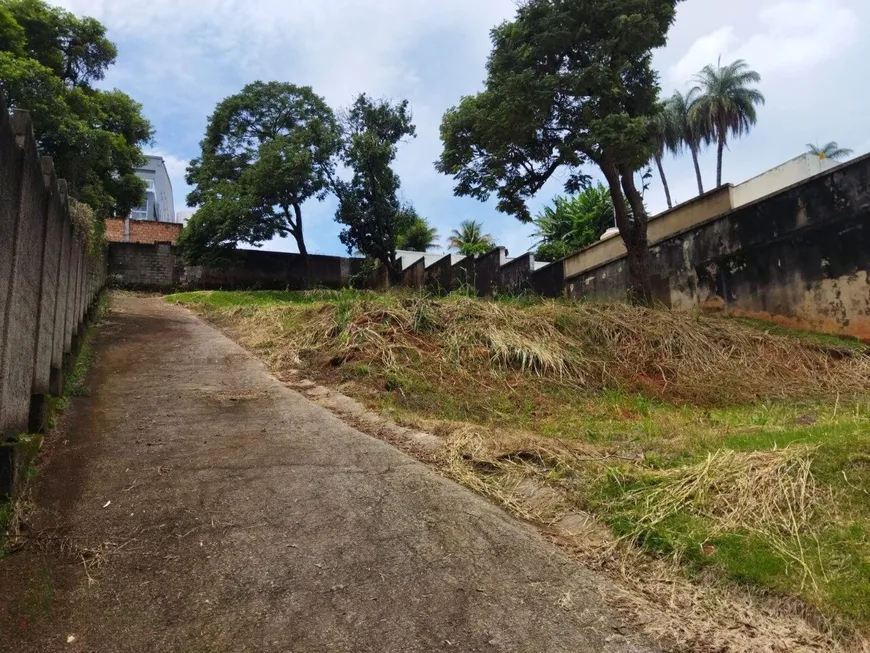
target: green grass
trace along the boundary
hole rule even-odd
[[[315,345],[329,351],[306,358],[306,373],[324,383],[337,383],[366,404],[411,426],[441,428],[448,437],[458,422],[481,426],[497,440],[504,434],[521,433],[591,451],[587,462],[555,461],[551,469],[528,470],[566,493],[577,507],[595,512],[619,536],[631,535],[636,544],[657,555],[681,560],[689,576],[751,586],[771,593],[799,597],[845,628],[870,628],[870,396],[806,392],[739,403],[724,401],[704,403],[650,396],[623,382],[596,388],[509,365],[498,365],[487,355],[475,358],[468,352],[485,344],[472,340],[460,353],[439,348],[445,336],[464,326],[465,314],[438,312],[431,302],[416,302],[410,293],[376,294],[362,291],[278,292],[191,292],[170,296],[240,334],[239,339],[272,362],[286,359],[270,357],[294,346],[299,334],[312,330],[335,339]],[[798,535],[745,527],[721,528],[716,516],[690,503],[638,533],[650,500],[660,486],[662,474],[690,469],[718,452],[769,453],[788,447],[811,447],[811,472],[818,489],[818,517]],[[834,362],[845,351],[860,359],[868,348],[856,340],[797,331],[749,320],[704,317],[705,325],[718,318],[723,324],[742,323],[750,341],[759,339],[752,329],[794,341],[794,347],[835,351]],[[561,334],[586,334],[588,315],[572,311],[572,302],[551,304],[554,324]],[[526,298],[494,300],[507,311],[533,311],[547,302]],[[444,305],[469,299],[458,294],[437,300]],[[360,311],[360,304],[375,306],[370,323]],[[287,311],[258,313],[260,307],[287,306]],[[714,386],[715,393],[730,398],[729,388]],[[802,550],[803,567],[788,555]],[[335,350],[349,352],[347,359],[333,357]],[[578,347],[598,346],[580,337]],[[604,459],[595,463],[595,451]]]

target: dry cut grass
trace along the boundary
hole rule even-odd
[[[282,305],[222,310],[229,323],[241,319],[246,329],[241,335],[249,346],[270,348],[271,355],[291,364],[307,354],[332,360],[334,365],[351,362],[375,365],[386,371],[416,368],[427,378],[437,365],[437,374],[492,376],[509,370],[590,390],[605,388],[639,390],[658,399],[702,405],[722,405],[748,402],[763,397],[788,398],[863,392],[870,374],[870,359],[853,351],[766,333],[738,322],[698,314],[646,309],[618,304],[546,303],[524,306],[462,298],[439,301],[421,298],[385,299],[305,306]]]

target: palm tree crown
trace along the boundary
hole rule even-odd
[[[419,252],[425,252],[437,246],[438,244],[438,232],[436,228],[430,226],[424,219],[418,219],[413,222],[404,232],[397,237],[397,249]]]
[[[706,65],[695,78],[697,86],[691,90],[701,94],[691,108],[703,130],[703,136],[707,142],[717,142],[718,147],[717,166],[717,186],[721,185],[722,169],[722,155],[730,135],[738,137],[748,132],[757,122],[756,105],[763,105],[765,101],[763,94],[751,86],[760,81],[760,75],[749,67],[744,60],[740,59],[726,65]]]
[[[452,231],[448,241],[449,247],[455,249],[461,254],[468,256],[487,253],[494,248],[494,238],[489,234],[484,234],[482,223],[472,220],[466,220],[460,223],[459,228]]]
[[[808,152],[819,157],[821,159],[830,159],[835,161],[847,158],[853,154],[853,150],[846,148],[840,148],[837,142],[831,141],[820,147],[817,145],[810,143],[807,144]]]

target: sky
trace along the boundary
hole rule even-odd
[[[402,179],[402,193],[439,232],[442,244],[463,219],[475,219],[515,256],[531,248],[533,227],[495,210],[494,203],[454,197],[452,179],[436,172],[433,163],[440,154],[439,124],[444,111],[458,103],[461,97],[482,90],[491,28],[515,15],[515,0],[157,0],[53,0],[76,14],[93,16],[105,24],[120,54],[104,82],[136,98],[156,130],[155,144],[147,152],[164,156],[172,181],[177,212],[186,209],[184,172],[189,160],[196,157],[208,117],[218,102],[255,80],[281,81],[310,86],[336,110],[349,105],[361,91],[376,97],[410,100],[418,137],[400,146],[395,168]],[[742,58],[761,74],[766,104],[759,111],[758,124],[749,135],[731,142],[724,159],[723,182],[739,183],[806,151],[806,143],[834,141],[860,155],[870,150],[870,122],[866,118],[870,89],[863,83],[865,62],[870,61],[870,40],[858,38],[870,23],[870,2],[859,0],[686,0],[680,4],[667,46],[654,54],[664,96],[691,87],[691,77],[706,64]],[[308,252],[335,255],[347,254],[338,237],[334,200],[309,201],[303,207]],[[666,157],[664,168],[675,202],[687,201],[698,194],[690,157]],[[656,174],[644,196],[652,214],[667,208],[662,188]],[[529,204],[534,214],[562,190],[555,178]],[[707,189],[715,184],[715,151],[713,147],[701,156],[702,172]],[[263,246],[266,250],[295,251],[295,243],[280,238]],[[600,179],[594,166],[586,172]]]

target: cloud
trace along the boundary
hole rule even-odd
[[[705,65],[716,62],[719,57],[724,61],[744,59],[756,70],[765,75],[802,76],[809,69],[839,56],[858,39],[858,16],[840,0],[791,0],[763,7],[758,14],[759,31],[741,40],[733,26],[724,26],[697,39],[682,58],[668,70],[672,83],[682,87]]]

